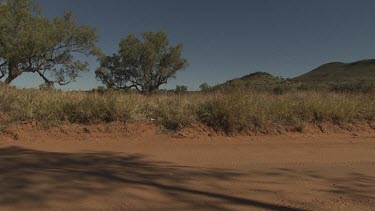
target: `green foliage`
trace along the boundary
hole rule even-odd
[[[106,92],[106,88],[103,86],[98,86],[97,91],[99,93],[104,94]]]
[[[105,94],[108,90],[109,92],[109,90],[105,88],[107,87],[102,86],[98,86],[95,90],[95,88],[90,91],[93,93]]]
[[[206,83],[204,83],[200,85],[199,88],[202,92],[205,92],[210,90],[210,86]]]
[[[108,88],[125,89],[135,88],[140,92],[144,94],[149,94],[159,88],[161,84],[166,84],[169,79],[176,76],[176,72],[183,69],[187,66],[187,60],[181,57],[183,45],[179,44],[175,46],[170,46],[166,33],[162,32],[155,33],[151,32],[146,32],[142,34],[142,40],[138,39],[135,35],[131,35],[120,41],[118,53],[113,55],[102,58],[100,68],[97,69],[96,74],[97,78],[103,82]]]
[[[183,85],[176,85],[175,92],[176,93],[178,94],[185,93],[188,91],[188,87]]]
[[[63,85],[75,80],[79,75],[79,73],[88,69],[88,64],[75,58],[76,54],[93,55],[100,55],[100,51],[95,45],[97,38],[94,29],[88,26],[76,24],[71,12],[66,12],[63,17],[56,17],[52,21],[40,15],[40,6],[31,0],[5,0],[0,6],[0,27],[1,31],[0,36],[0,79],[5,78],[5,83],[9,84],[17,77],[26,72],[38,74],[45,82],[52,85],[56,83]]]

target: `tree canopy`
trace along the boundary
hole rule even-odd
[[[123,89],[129,89],[133,88],[144,94],[148,94],[157,89],[163,84],[167,83],[168,79],[176,76],[176,72],[183,69],[187,66],[187,60],[181,57],[183,47],[181,43],[175,46],[170,46],[167,34],[163,32],[146,32],[142,34],[142,39],[138,39],[135,35],[132,34],[120,41],[118,53],[111,56],[103,57],[99,68],[97,69],[96,74],[97,78],[103,82],[108,88]]]
[[[95,44],[97,40],[95,29],[89,26],[76,24],[71,12],[65,12],[64,17],[57,17],[52,20],[45,18],[41,14],[39,5],[30,0],[7,0],[0,3],[0,79],[5,79],[5,84],[9,84],[16,78],[25,72],[38,74],[44,80],[46,84],[52,85],[56,83],[61,85],[65,85],[73,81],[78,77],[80,72],[88,70],[88,63],[80,61],[77,57],[80,53],[87,56],[92,55],[100,55],[100,51]]]
[[[200,90],[204,92],[209,90],[210,88],[210,87],[206,82],[204,83],[199,86]]]
[[[184,85],[176,85],[175,92],[176,93],[181,94],[182,93],[186,93],[188,91],[188,87]]]

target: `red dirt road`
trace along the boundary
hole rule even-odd
[[[233,138],[225,137],[218,137],[202,139],[178,139],[163,135],[109,139],[66,140],[0,141],[0,210],[17,210],[21,209],[34,210],[152,210],[257,210],[373,210],[375,206],[375,134],[362,136],[338,135],[325,135],[310,137],[299,135],[294,136],[244,137]]]

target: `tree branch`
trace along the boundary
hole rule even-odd
[[[73,80],[72,79],[65,82],[59,81],[57,83],[62,86],[66,85],[72,82]]]
[[[0,76],[0,80],[1,79],[6,75],[5,72],[4,73],[1,69],[0,74],[1,72]]]
[[[43,73],[40,72],[40,70],[36,70],[36,72],[41,76],[39,77],[43,77],[41,78],[48,84],[52,84],[56,82],[54,81],[52,81],[45,77]]]
[[[0,64],[0,78],[1,80],[4,76],[5,77],[6,74],[4,69],[3,68],[6,64],[7,66],[7,62],[2,62],[4,63]]]

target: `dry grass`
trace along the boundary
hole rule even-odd
[[[343,94],[324,92],[299,92],[276,95],[269,93],[243,92],[225,93],[199,93],[179,95],[162,95],[144,96],[136,94],[128,94],[117,92],[111,92],[104,94],[80,92],[69,92],[41,90],[19,90],[8,87],[0,87],[0,112],[11,117],[10,122],[29,121],[43,122],[47,125],[56,125],[63,122],[86,124],[104,123],[116,121],[123,122],[149,121],[154,118],[156,123],[163,126],[167,129],[176,130],[190,126],[195,123],[203,123],[218,130],[222,130],[228,133],[246,130],[253,130],[278,126],[292,126],[299,127],[304,124],[311,123],[330,122],[336,124],[359,121],[375,121],[375,94]]]

